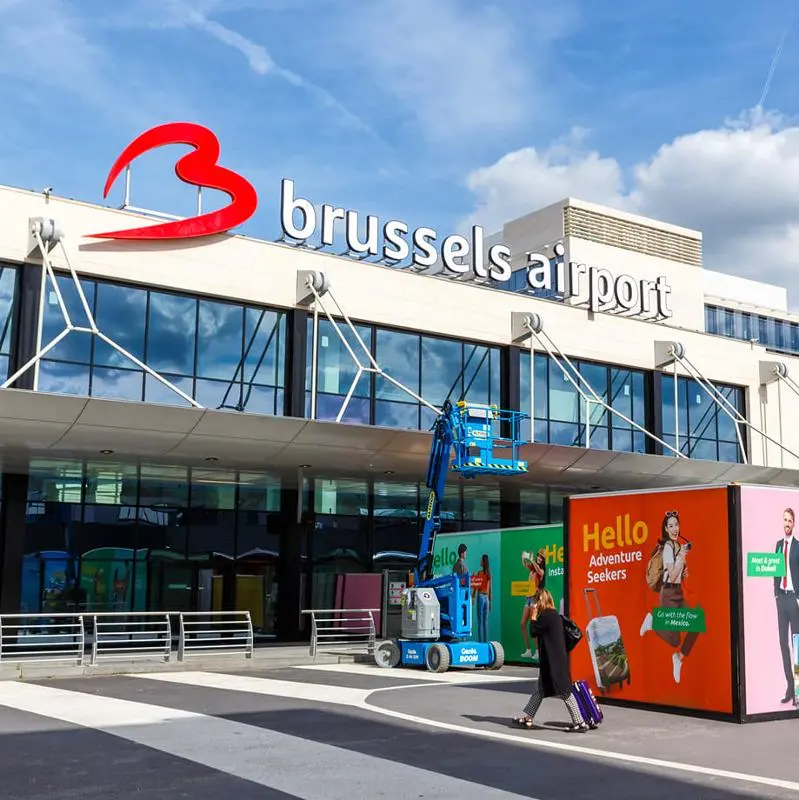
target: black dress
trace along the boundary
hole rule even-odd
[[[566,648],[563,620],[555,609],[545,609],[530,625],[530,634],[538,640],[539,658],[539,689],[544,697],[565,696],[570,694],[572,685],[569,655]]]

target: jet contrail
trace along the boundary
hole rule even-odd
[[[782,52],[785,41],[792,25],[795,11],[791,16],[788,23],[782,33],[773,57],[760,99],[758,103],[757,107],[762,109],[768,94],[775,71]]]

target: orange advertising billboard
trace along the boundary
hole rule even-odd
[[[722,714],[733,714],[730,563],[727,487],[578,496],[569,499],[566,568],[568,579],[568,613],[585,633],[584,640],[572,653],[572,677],[587,680],[600,697]]]

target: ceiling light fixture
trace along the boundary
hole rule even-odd
[[[300,464],[299,467],[299,469],[310,469],[312,465],[308,464]]]
[[[104,455],[109,455],[114,453],[114,450],[110,449],[104,449],[100,450],[100,453]]]
[[[217,462],[220,460],[216,457],[208,457],[204,459],[207,462]]]

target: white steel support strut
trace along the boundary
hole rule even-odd
[[[773,383],[777,384],[778,418],[781,438],[783,425],[782,406],[781,387],[784,386],[795,396],[799,397],[799,383],[790,375],[788,367],[784,362],[770,361],[762,361],[760,364],[760,380],[761,388],[767,391],[768,384]],[[784,461],[781,457],[781,466],[784,466]]]
[[[43,262],[44,269],[43,286],[50,284],[64,321],[64,328],[49,342],[43,347],[40,334],[39,348],[34,356],[17,370],[0,385],[4,389],[12,386],[17,379],[40,361],[61,341],[71,332],[87,333],[96,336],[145,372],[173,391],[193,406],[199,408],[203,407],[164,377],[133,355],[100,330],[95,320],[76,271],[71,264],[63,240],[62,234],[55,222],[51,219],[43,218],[31,218],[30,223],[30,233]],[[72,280],[87,319],[89,327],[74,324],[65,303],[52,265],[51,254],[56,246],[60,247],[69,275]]]
[[[716,406],[733,421],[744,465],[748,463],[742,431],[744,426],[760,436],[766,441],[776,445],[782,452],[786,453],[799,460],[799,455],[779,441],[754,425],[739,410],[687,357],[683,345],[677,342],[656,342],[656,356],[660,362],[659,366],[664,366],[670,362],[664,361],[662,352],[665,347],[665,355],[673,362],[675,370],[675,387],[677,383],[677,373],[676,368],[677,362],[682,367]],[[679,406],[675,404],[675,415],[679,414]]]
[[[541,318],[537,313],[512,312],[512,336],[515,341],[529,340],[531,359],[531,376],[534,372],[534,341],[538,342],[553,362],[560,370],[566,381],[574,386],[586,406],[586,449],[590,448],[590,413],[593,406],[598,406],[645,435],[679,458],[687,458],[684,454],[612,406],[601,397],[565,354],[557,346],[550,336],[545,332]]]
[[[297,303],[305,305],[313,304],[313,323],[311,397],[311,419],[316,419],[318,386],[317,377],[318,320],[320,311],[328,320],[352,359],[356,369],[356,373],[336,417],[336,422],[341,422],[361,378],[365,374],[374,374],[383,378],[438,415],[442,412],[418,394],[385,372],[374,357],[348,316],[331,292],[326,276],[319,271],[299,271],[297,277]],[[352,346],[335,315],[341,318],[354,339],[356,346]],[[329,310],[323,298],[329,298],[333,311]]]

